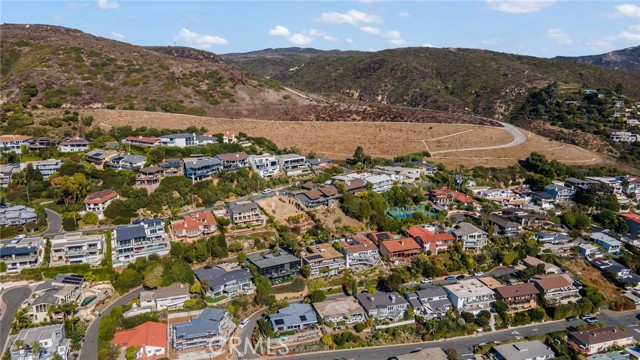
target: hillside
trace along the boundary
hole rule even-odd
[[[507,54],[483,50],[441,48],[407,48],[386,50],[375,52],[338,51],[318,52],[295,48],[284,51],[269,49],[253,53],[220,55],[225,61],[252,72],[300,89],[327,95],[331,94],[359,100],[455,112],[473,113],[485,116],[495,116],[506,113],[520,106],[531,89],[541,87],[555,80],[562,86],[586,86],[594,88],[612,88],[621,82],[629,96],[640,96],[640,78],[631,76],[625,72],[565,61]]]
[[[636,46],[603,54],[587,56],[569,57],[555,57],[557,59],[600,66],[619,70],[623,70],[635,72],[640,72],[640,46]]]
[[[289,120],[325,120],[392,121],[482,123],[487,121],[474,118],[408,108],[344,101],[339,102],[308,96],[283,88],[280,84],[240,69],[221,60],[217,55],[204,51],[181,47],[142,47],[94,36],[77,30],[47,25],[9,25],[0,25],[2,40],[0,49],[1,59],[2,96],[27,108],[98,108],[155,111],[227,118],[247,118]]]

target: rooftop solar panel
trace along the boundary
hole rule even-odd
[[[307,257],[307,260],[313,260],[317,259],[322,258],[322,255],[313,255],[309,257]]]

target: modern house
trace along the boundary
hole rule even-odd
[[[414,181],[417,179],[419,179],[422,173],[422,169],[418,168],[413,168],[398,166],[377,166],[371,171],[374,173],[384,174],[390,176],[393,181]]]
[[[35,161],[25,164],[32,164],[33,168],[39,170],[42,175],[44,180],[48,180],[50,177],[52,175],[61,167],[63,163],[61,160],[53,159],[48,159],[50,160]]]
[[[388,320],[392,322],[404,317],[409,304],[398,292],[377,292],[373,294],[364,292],[356,294],[356,296],[360,304],[365,310],[368,317],[375,320]]]
[[[428,319],[441,318],[448,312],[452,305],[447,296],[447,294],[443,288],[439,286],[429,285],[419,290],[405,293],[404,296],[414,309],[416,315]]]
[[[536,298],[540,292],[533,283],[522,283],[520,284],[515,284],[503,286],[495,288],[495,298],[498,300],[502,300],[506,302],[511,310],[514,311],[526,310],[537,306]]]
[[[74,233],[66,233],[57,235],[51,240],[50,261],[49,266],[56,266],[78,264],[88,264],[92,266],[99,266],[104,256],[103,250],[105,243],[105,234],[100,234],[84,235],[81,231]]]
[[[614,132],[610,135],[610,139],[611,141],[620,142],[634,142],[638,141],[639,134],[634,134],[630,132],[621,131],[619,132]]]
[[[27,315],[32,323],[40,323],[64,320],[65,315],[62,311],[56,310],[56,306],[78,302],[81,294],[81,288],[84,281],[84,276],[73,274],[59,274],[53,279],[47,280],[39,284],[33,291],[32,298],[27,300],[28,308]]]
[[[190,158],[184,159],[184,176],[194,181],[199,181],[209,179],[216,174],[222,170],[222,163],[218,157],[202,157],[200,158]]]
[[[169,146],[173,146],[181,148],[195,146],[203,146],[207,144],[213,144],[217,143],[217,139],[212,137],[202,135],[198,135],[194,133],[179,133],[177,134],[172,134],[160,136],[160,145]]]
[[[116,346],[125,348],[132,346],[139,350],[136,352],[136,359],[156,360],[167,357],[167,325],[163,323],[148,321],[131,329],[115,331],[113,342]]]
[[[82,159],[92,164],[97,168],[101,170],[108,161],[109,161],[120,154],[116,151],[99,149],[95,149],[86,153]]]
[[[582,353],[589,355],[601,352],[613,346],[621,347],[625,347],[636,343],[634,336],[622,328],[613,326],[611,327],[607,327],[574,332],[570,333],[568,337],[570,342],[572,342]]]
[[[545,191],[550,194],[554,197],[555,202],[560,202],[572,199],[576,192],[576,190],[572,188],[559,184],[553,183],[545,187]]]
[[[543,210],[548,210],[554,208],[555,204],[555,197],[551,194],[545,191],[535,191],[531,193],[533,203],[539,206]]]
[[[176,220],[171,222],[170,228],[174,239],[194,239],[206,236],[210,236],[218,230],[217,222],[211,210],[203,210],[185,215],[182,220]]]
[[[535,234],[535,239],[540,242],[554,244],[559,244],[566,243],[572,240],[572,237],[565,233],[555,233],[542,231]]]
[[[9,348],[9,351],[11,360],[53,360],[55,355],[61,360],[67,360],[70,349],[70,341],[66,338],[65,333],[64,324],[56,324],[47,326],[24,329],[16,336]],[[40,345],[40,354],[34,354],[32,345],[36,342]]]
[[[35,151],[45,149],[50,147],[54,147],[58,145],[58,141],[55,139],[46,137],[42,137],[40,138],[33,138],[29,140],[28,141],[28,146],[29,150],[31,150]]]
[[[599,255],[601,255],[600,250],[598,247],[592,244],[587,243],[583,243],[583,244],[578,245],[579,254],[585,257],[593,257]]]
[[[135,185],[138,187],[147,187],[147,186],[151,187],[158,186],[163,177],[163,169],[157,166],[150,166],[148,167],[144,167],[139,169],[135,180]]]
[[[543,275],[532,278],[531,281],[539,290],[546,301],[550,303],[566,303],[572,301],[576,301],[580,299],[579,288],[573,285],[573,279],[567,274],[558,274],[556,275]]]
[[[300,155],[294,154],[278,155],[277,157],[278,161],[282,170],[289,176],[294,176],[306,174],[310,172],[310,168],[306,161],[306,157]]]
[[[275,332],[286,331],[300,331],[315,327],[317,324],[317,315],[310,304],[298,303],[292,303],[286,307],[279,309],[277,313],[269,315],[269,320],[271,323]]]
[[[500,215],[494,213],[489,216],[489,221],[496,225],[498,229],[500,234],[506,236],[513,236],[517,234],[519,230],[518,224]]]
[[[364,180],[367,184],[367,186],[370,186],[372,191],[379,193],[383,193],[391,189],[393,185],[393,180],[390,176],[382,174],[383,175],[374,175],[366,177]]]
[[[346,324],[352,324],[366,321],[365,310],[353,298],[349,297],[350,298],[342,298],[313,303],[313,307],[324,323],[329,322],[336,324],[343,322]]]
[[[345,261],[343,255],[339,252],[329,243],[320,243],[322,244],[313,245],[306,247],[306,254],[302,256],[303,264],[309,266],[311,273],[310,273],[312,277],[323,276],[331,276],[340,273],[345,267]]]
[[[380,258],[379,251],[373,242],[363,235],[358,234],[338,243],[342,251],[345,261],[346,268],[371,267],[380,264]]]
[[[230,218],[233,224],[236,225],[264,226],[266,219],[258,205],[254,202],[250,201],[238,201],[236,202],[231,202],[227,207]]]
[[[29,142],[32,138],[30,136],[20,135],[0,135],[0,151],[5,153],[9,153],[13,152],[17,154],[22,154],[22,146],[28,147]]]
[[[19,205],[4,206],[0,205],[0,225],[9,226],[17,226],[24,225],[30,222],[37,222],[37,215],[35,209]]]
[[[175,283],[168,286],[159,288],[155,290],[144,291],[140,293],[140,298],[141,304],[150,304],[154,310],[159,311],[167,309],[169,310],[182,309],[184,305],[184,303],[190,299],[189,288],[188,284]]]
[[[608,253],[613,254],[619,254],[623,245],[622,242],[604,233],[600,232],[590,234],[590,240],[603,247]]]
[[[226,153],[217,155],[216,158],[221,162],[223,170],[235,170],[240,168],[249,167],[249,159],[248,155],[244,152],[237,152],[235,153]]]
[[[301,266],[301,260],[295,256],[283,250],[279,250],[274,252],[256,253],[248,254],[247,258],[250,263],[256,266],[260,274],[269,278],[276,278],[298,274]]]
[[[380,244],[380,252],[383,258],[387,259],[392,265],[404,265],[410,263],[413,258],[422,253],[422,246],[417,243],[416,241],[411,238],[406,238],[398,240],[392,240],[382,241]]]
[[[319,157],[311,159],[307,158],[306,161],[309,166],[313,172],[317,174],[318,173],[322,172],[335,166],[332,160],[328,158],[324,157]]]
[[[92,212],[98,215],[99,218],[104,218],[104,211],[113,200],[119,199],[119,195],[115,191],[111,189],[105,189],[89,195],[84,199],[85,207],[86,212]]]
[[[424,226],[413,226],[407,230],[407,234],[413,238],[423,249],[423,252],[429,254],[434,255],[451,250],[455,247],[455,238],[453,234],[449,232],[443,231],[436,233],[429,230]]]
[[[276,175],[279,171],[279,165],[278,160],[275,155],[267,154],[261,155],[253,155],[249,156],[249,162],[253,170],[262,178],[270,178]]]
[[[113,158],[107,162],[107,166],[115,170],[135,170],[139,169],[144,166],[147,160],[145,156],[136,155],[128,154],[123,154],[125,155],[120,155]]]
[[[143,147],[154,147],[160,144],[160,139],[155,137],[132,136],[130,136],[121,141],[124,143]]]
[[[166,255],[169,251],[169,240],[167,235],[164,230],[164,225],[162,219],[151,219],[147,220],[142,220],[132,225],[127,226],[114,229],[112,235],[113,261],[113,266],[121,266],[133,261],[140,257],[146,257],[151,254]]]
[[[73,152],[83,152],[89,149],[90,142],[85,139],[81,138],[71,138],[73,139],[68,139],[58,144],[58,148],[60,152],[64,153]]]
[[[162,168],[163,176],[167,177],[172,176],[182,176],[184,173],[184,163],[182,159],[178,158],[171,158],[164,161],[158,164],[159,167]]]
[[[342,196],[336,187],[332,186],[323,186],[317,189],[314,189],[299,193],[295,195],[305,206],[310,209],[322,206],[330,207],[334,205]]]
[[[393,234],[387,231],[382,231],[378,232],[372,232],[366,233],[366,237],[370,240],[377,246],[379,247],[382,241],[393,240],[395,238]]]
[[[487,239],[488,233],[472,224],[467,222],[461,222],[456,225],[453,232],[457,240],[462,242],[463,246],[463,250],[467,251],[468,250],[478,252],[487,244]]]
[[[5,187],[11,182],[13,174],[20,172],[20,165],[18,164],[7,164],[5,165],[0,165],[0,186]]]
[[[182,351],[200,348],[206,348],[214,350],[218,350],[225,345],[235,329],[235,325],[232,321],[229,315],[225,310],[212,308],[206,308],[201,311],[199,315],[186,322],[172,324],[170,328],[170,339],[172,347],[175,351]]]
[[[4,262],[6,266],[6,273],[17,273],[26,268],[31,268],[39,266],[42,259],[42,255],[39,251],[44,245],[44,240],[40,237],[23,238],[16,244],[0,244],[0,262]]]
[[[230,298],[240,295],[251,294],[255,291],[255,286],[252,281],[253,277],[248,269],[242,268],[229,269],[219,266],[209,268],[198,268],[195,272],[196,277],[205,287],[208,286],[206,290],[207,295],[216,298],[223,296]]]
[[[449,299],[453,305],[458,311],[476,314],[483,310],[489,310],[491,303],[493,303],[495,299],[495,295],[493,290],[489,288],[477,279],[469,279],[467,280],[460,280],[458,283],[444,286],[445,291],[447,292]]]
[[[543,360],[555,358],[555,353],[540,340],[535,340],[531,341],[523,341],[501,345],[493,346],[492,350],[496,355],[496,359],[501,360]]]

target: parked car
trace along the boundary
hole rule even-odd
[[[465,278],[466,276],[463,274],[461,274],[457,276],[456,279],[460,280]]]
[[[479,277],[484,275],[483,272],[478,272],[474,273],[475,278],[476,277]]]
[[[243,322],[240,323],[240,327],[241,329],[245,327],[249,324],[249,320],[248,318],[241,321]]]
[[[600,321],[597,318],[593,317],[588,317],[583,319],[586,323],[591,324],[596,324]]]
[[[453,276],[449,276],[444,279],[446,281],[454,281],[455,279],[455,277]]]
[[[262,193],[264,194],[268,194],[272,192],[272,189],[268,188],[264,190],[263,191]]]
[[[572,316],[565,319],[570,322],[576,321],[579,319],[575,316]]]
[[[422,279],[421,282],[423,284],[427,284],[432,283],[432,279]]]

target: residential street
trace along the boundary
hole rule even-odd
[[[25,286],[26,287],[17,287],[4,291],[0,297],[6,306],[6,308],[0,319],[0,350],[3,350],[9,334],[12,323],[15,317],[16,312],[24,300],[28,298],[32,292],[30,288]]]
[[[44,233],[43,236],[51,238],[56,235],[63,233],[62,220],[61,215],[54,211],[46,208],[44,210],[46,214],[47,225],[47,229]]]
[[[574,326],[585,324],[582,320],[570,323],[564,320],[540,324],[534,324],[518,328],[507,329],[475,336],[469,336],[446,340],[442,340],[409,344],[391,345],[376,347],[311,353],[306,355],[301,354],[277,356],[279,358],[286,358],[300,360],[330,360],[346,358],[373,360],[385,360],[390,357],[408,353],[420,349],[438,347],[445,349],[452,348],[456,349],[459,358],[464,360],[472,358],[472,347],[478,343],[510,340],[519,337],[524,337],[564,330],[569,326]],[[626,327],[630,333],[635,336],[636,340],[640,340],[640,329],[638,325],[640,321],[635,317],[640,314],[640,310],[618,313],[606,310],[598,315],[599,320],[607,325],[616,325]],[[263,357],[264,359],[277,357]]]
[[[120,305],[124,305],[130,302],[134,298],[140,294],[145,288],[140,287],[119,298],[102,311],[101,313],[88,327],[79,357],[80,360],[93,360],[97,359],[97,344],[98,330],[102,316],[109,315],[113,308]]]

